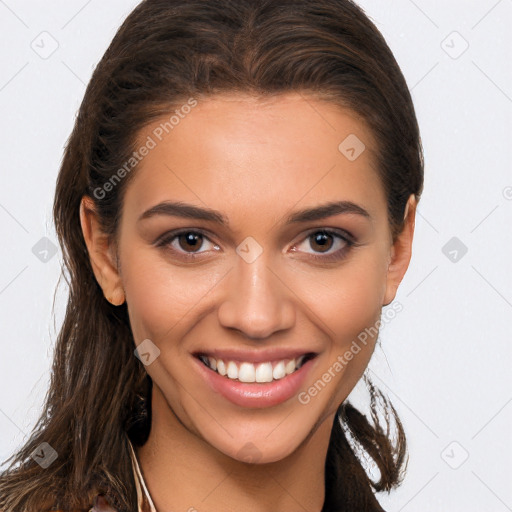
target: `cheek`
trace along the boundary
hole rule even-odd
[[[304,300],[322,321],[319,325],[322,325],[327,336],[334,340],[334,348],[341,349],[367,327],[375,324],[381,314],[383,294],[385,290],[386,276],[386,261],[377,250],[367,250],[356,255],[346,266],[342,266],[338,270],[312,274],[302,278],[301,288],[306,291]]]
[[[211,273],[207,275],[203,269],[193,273],[188,269],[174,266],[171,272],[170,265],[161,259],[157,260],[141,252],[138,256],[134,250],[123,262],[123,280],[126,293],[130,320],[135,339],[151,338],[157,344],[164,343],[169,336],[176,338],[177,333],[182,331],[186,326],[187,320],[193,316],[194,308],[200,306],[201,302],[215,283],[216,277]]]
[[[331,341],[327,354],[318,370],[320,377],[319,390],[327,381],[331,391],[327,408],[331,412],[335,411],[338,405],[346,398],[362,375],[368,364],[374,349],[378,334],[378,321],[381,315],[383,287],[386,277],[384,260],[377,254],[369,252],[336,273],[332,273],[315,288],[317,294],[312,298],[318,315],[323,321],[324,331]]]
[[[337,315],[333,310],[333,319],[332,323],[336,336],[332,344],[329,357],[331,363],[337,362],[337,369],[343,376],[343,390],[350,391],[364,371],[372,355],[378,335],[378,331],[375,327],[381,313],[380,297],[370,283],[365,281],[360,281],[351,293],[346,296],[346,300],[339,304]]]

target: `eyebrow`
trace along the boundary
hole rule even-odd
[[[158,215],[163,215],[210,221],[217,223],[224,226],[229,226],[229,220],[220,212],[212,209],[200,207],[181,202],[165,201],[154,206],[144,212],[139,217],[138,222],[152,217]],[[302,210],[295,212],[286,218],[285,222],[289,224],[296,223],[304,223],[310,221],[320,220],[331,216],[343,214],[356,214],[371,219],[371,215],[362,206],[350,201],[334,201],[322,205]]]

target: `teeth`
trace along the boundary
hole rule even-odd
[[[230,361],[227,366],[227,376],[231,379],[238,379],[238,368],[235,362]]]
[[[242,362],[239,366],[233,361],[228,361],[226,364],[223,360],[203,355],[199,357],[203,363],[219,374],[233,380],[238,380],[245,383],[266,383],[281,379],[293,373],[302,366],[305,356],[303,355],[296,359],[279,361],[273,365],[271,362],[266,362],[255,365],[248,362]]]
[[[269,362],[265,363],[260,363],[256,369],[256,382],[271,382],[273,379],[273,371],[272,364]]]
[[[287,375],[288,375],[294,372],[296,367],[295,363],[296,363],[295,359],[288,361],[285,366],[285,371]]]
[[[218,360],[216,364],[217,367],[216,370],[220,375],[225,376],[227,372],[226,373],[226,368],[224,363],[222,360]],[[214,368],[212,367],[211,367],[212,369]]]
[[[238,377],[241,382],[251,383],[256,381],[256,372],[253,364],[247,363],[242,363],[240,366]]]
[[[284,361],[280,361],[273,369],[273,379],[280,379],[286,376],[285,365]]]

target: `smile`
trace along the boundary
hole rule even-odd
[[[196,362],[195,367],[205,383],[211,390],[238,406],[254,408],[271,407],[289,400],[299,392],[316,359],[317,353],[302,351],[289,351],[277,350],[257,352],[219,351],[215,350],[211,352],[196,352],[193,358]]]
[[[220,375],[232,380],[237,380],[244,383],[267,383],[281,379],[301,368],[305,362],[314,357],[314,354],[310,353],[291,359],[285,359],[273,362],[269,361],[257,364],[249,362],[224,361],[223,359],[217,359],[211,356],[204,355],[200,355],[199,358],[206,366]]]

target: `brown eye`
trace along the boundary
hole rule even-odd
[[[178,235],[179,247],[186,251],[190,249],[194,252],[201,248],[203,241],[203,237],[201,234],[193,232],[186,232]]]
[[[198,258],[202,255],[211,252],[212,250],[216,252],[220,251],[220,247],[216,244],[210,241],[209,237],[200,231],[184,230],[168,232],[155,242],[156,246],[161,248],[173,255],[179,258],[189,259]]]
[[[319,231],[309,236],[312,241],[311,246],[315,251],[319,252],[328,251],[333,245],[332,235],[324,231]]]
[[[337,231],[329,229],[317,229],[316,231],[312,231],[305,237],[301,243],[292,248],[292,253],[305,253],[312,260],[323,263],[334,262],[343,260],[348,254],[352,247],[356,246],[357,243],[353,236],[344,231]]]

